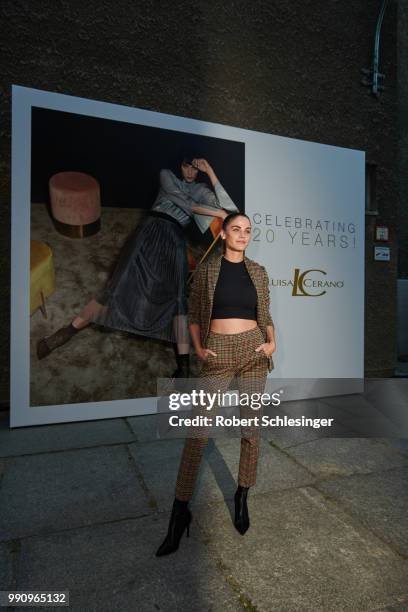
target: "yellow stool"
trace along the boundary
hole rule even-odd
[[[43,242],[35,240],[31,240],[30,249],[30,317],[39,307],[46,319],[47,317],[45,302],[45,298],[52,294],[55,290],[55,276],[52,251],[48,245]]]

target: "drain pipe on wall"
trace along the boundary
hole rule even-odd
[[[389,0],[383,0],[377,20],[374,45],[373,64],[373,68],[371,69],[362,68],[361,72],[369,78],[364,78],[360,81],[363,85],[371,88],[371,93],[377,97],[379,97],[379,93],[384,90],[384,86],[382,83],[386,76],[378,71],[379,65],[379,53],[381,30],[384,14]]]

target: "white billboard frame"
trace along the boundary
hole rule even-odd
[[[151,414],[156,412],[156,398],[150,397],[120,400],[46,406],[30,406],[30,338],[29,297],[30,259],[31,108],[36,107],[180,131],[188,133],[244,142],[246,147],[245,178],[245,192],[246,212],[253,220],[254,229],[259,215],[264,219],[277,200],[290,208],[289,192],[283,193],[271,174],[271,150],[275,151],[276,159],[291,159],[294,171],[300,159],[314,160],[312,178],[304,169],[297,174],[282,176],[281,170],[275,166],[275,179],[286,180],[281,185],[296,185],[295,176],[302,177],[297,186],[300,194],[308,180],[315,186],[321,182],[330,191],[341,187],[346,176],[354,183],[343,194],[347,202],[348,210],[358,231],[358,244],[354,245],[352,254],[348,253],[347,265],[353,275],[351,298],[356,309],[353,325],[349,367],[342,370],[341,365],[348,358],[344,342],[344,329],[340,328],[337,334],[343,350],[338,379],[356,379],[364,377],[364,250],[365,152],[357,150],[300,140],[172,115],[13,85],[12,90],[12,198],[11,221],[11,273],[10,426],[15,427]],[[273,285],[276,272],[274,261],[269,259],[271,245],[265,235],[265,242],[253,240],[246,254],[266,267],[271,278],[271,292],[272,314],[276,325],[277,351],[274,355],[275,368],[271,377],[316,379],[320,378],[334,378],[335,364],[326,371],[319,372],[319,365],[313,372],[309,367],[312,358],[305,364],[306,376],[299,376],[302,372],[301,360],[292,370],[285,354],[293,344],[290,321],[285,325],[285,302],[288,296],[281,298],[277,286]],[[298,265],[298,270],[315,269],[311,252],[299,249],[297,257],[303,257],[291,269]],[[307,311],[313,305],[313,296],[297,296],[290,302]],[[279,261],[282,261],[283,244],[274,243],[275,256],[279,252]],[[333,265],[333,271],[342,276],[342,266]],[[336,197],[332,208],[335,213],[340,201]],[[333,169],[331,182],[327,174],[328,167]],[[296,219],[296,204],[290,217]],[[293,158],[293,151],[299,151],[299,157]],[[324,208],[325,202],[323,197],[319,204]],[[345,257],[343,248],[337,255]],[[275,222],[274,240],[278,228]],[[268,231],[266,226],[257,229]],[[337,355],[333,349],[332,360]],[[330,158],[329,166],[324,162]]]

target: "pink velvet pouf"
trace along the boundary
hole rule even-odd
[[[59,172],[49,179],[49,188],[52,214],[57,231],[66,236],[73,238],[83,238],[97,233],[100,228],[101,205],[100,200],[100,189],[98,181],[93,177],[83,172]]]

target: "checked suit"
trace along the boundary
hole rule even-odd
[[[214,293],[220,270],[222,258],[222,254],[214,253],[196,269],[190,293],[188,305],[188,322],[200,324],[201,342],[203,347],[206,347],[206,342],[210,326],[213,303]],[[244,261],[247,270],[256,289],[258,298],[257,305],[257,322],[264,338],[263,342],[267,342],[266,329],[268,325],[274,326],[270,312],[269,279],[265,267],[252,260],[244,255]],[[274,367],[272,357],[270,357],[268,370],[271,371]]]
[[[257,327],[247,331],[233,334],[221,334],[210,330],[214,294],[221,266],[222,254],[214,253],[197,268],[190,292],[188,307],[188,319],[190,324],[195,323],[200,326],[201,347],[212,350],[216,355],[210,355],[203,364],[199,375],[201,388],[208,392],[225,392],[229,387],[232,380],[236,381],[239,393],[263,393],[268,372],[274,368],[273,360],[262,351],[254,351],[257,347],[267,341],[267,325],[274,325],[270,314],[269,279],[264,267],[244,255],[245,266],[257,292]],[[208,441],[208,433],[204,427],[196,427],[192,436],[186,438],[178,472],[175,495],[180,500],[189,500],[193,493],[203,451]],[[245,487],[253,486],[256,482],[256,477],[259,449],[260,427],[249,426],[241,429],[241,443],[238,484]],[[260,411],[255,412],[251,407],[240,405],[240,418],[260,416]],[[207,414],[205,407],[193,408],[193,416]],[[215,413],[216,405],[210,413]]]

